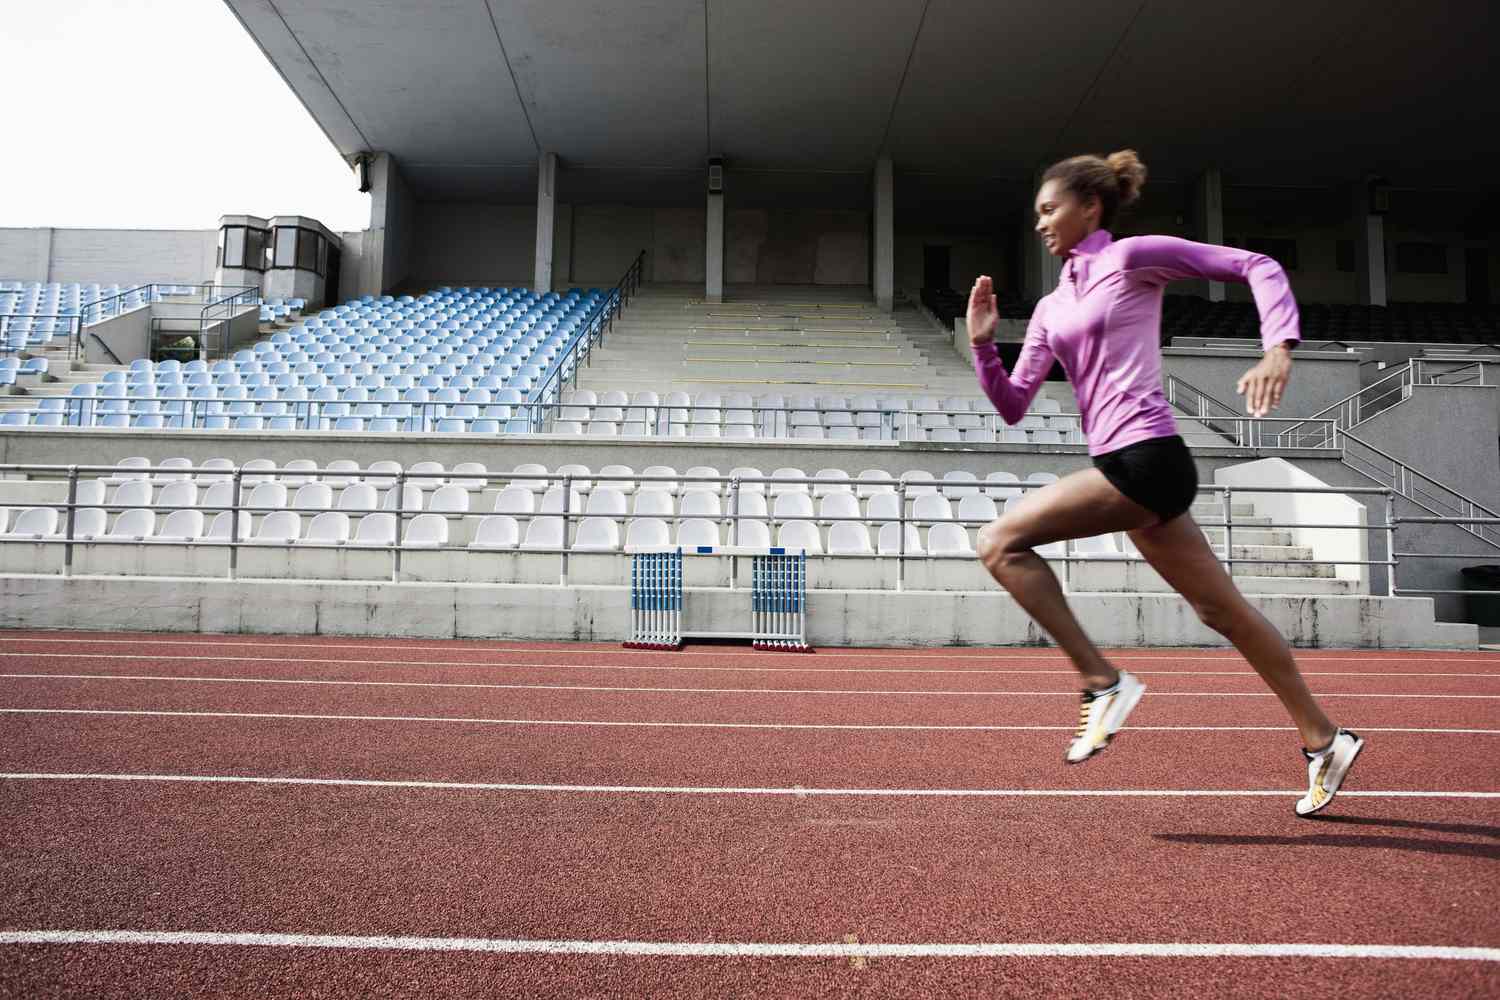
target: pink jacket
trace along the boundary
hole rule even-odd
[[[1007,373],[993,342],[974,348],[974,365],[983,390],[1009,424],[1022,418],[1055,360],[1061,364],[1075,390],[1091,455],[1105,454],[1137,442],[1177,433],[1172,410],[1161,388],[1160,321],[1164,286],[1171,280],[1196,278],[1248,284],[1260,315],[1263,349],[1300,338],[1298,309],[1283,269],[1272,258],[1244,250],[1155,235],[1115,240],[1102,228],[1089,235],[1070,252],[1057,288],[1036,304],[1014,372]]]

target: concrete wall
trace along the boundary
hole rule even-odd
[[[1273,416],[1284,417],[1308,416],[1356,392],[1360,387],[1360,364],[1355,354],[1299,352],[1294,353],[1293,371],[1280,408]],[[1229,406],[1241,408],[1243,400],[1234,390],[1239,378],[1262,358],[1260,349],[1242,351],[1168,348],[1163,350],[1163,368],[1165,373],[1173,374]]]
[[[793,284],[870,285],[870,215],[869,211],[749,209],[735,209],[731,200],[726,213],[725,283],[730,284]]]
[[[1292,544],[1311,547],[1314,560],[1352,560],[1333,566],[1336,578],[1358,581],[1361,589],[1367,591],[1371,575],[1369,566],[1355,564],[1369,561],[1369,533],[1363,530],[1368,521],[1365,506],[1348,495],[1311,493],[1271,493],[1235,492],[1233,501],[1254,503],[1256,514],[1281,524],[1345,525],[1349,527],[1292,528]],[[1320,489],[1332,486],[1281,458],[1267,458],[1214,470],[1214,483],[1231,486],[1276,486]]]
[[[213,280],[218,230],[74,229],[0,229],[0,280],[51,282],[92,282],[127,285],[153,281],[187,284]]]
[[[1353,432],[1362,440],[1492,509],[1500,508],[1500,454],[1496,454],[1500,423],[1496,399],[1500,389],[1493,387],[1453,387],[1417,386],[1405,401],[1358,425]],[[1398,530],[1398,551],[1422,553],[1474,553],[1485,557],[1471,560],[1402,558],[1397,588],[1463,590],[1460,568],[1466,565],[1500,563],[1500,549],[1493,549],[1460,528],[1440,525],[1404,525]],[[1440,596],[1435,599],[1438,618],[1449,621],[1463,620],[1463,597]],[[1432,513],[1405,499],[1397,500],[1397,516],[1426,517]],[[1350,482],[1350,475],[1365,483],[1370,480],[1351,471],[1329,481],[1342,486]],[[1384,523],[1383,508],[1371,523]],[[1367,500],[1367,506],[1382,505],[1384,500]],[[1383,552],[1383,540],[1376,540]]]
[[[409,287],[427,287],[439,285],[529,286],[533,283],[536,231],[536,205],[507,205],[445,202],[423,202],[418,205]],[[559,224],[556,228],[565,233],[568,227]]]
[[[933,226],[929,227],[898,229],[895,234],[895,286],[915,292],[922,287],[924,280],[924,249],[929,245],[950,247],[949,287],[963,291],[969,289],[980,274],[992,275],[1003,290],[1014,265],[1019,248],[1014,240],[1001,236],[978,235],[960,228]]]
[[[84,338],[84,359],[86,363],[108,365],[124,364],[149,355],[151,308],[140,308],[86,326]]]
[[[1497,412],[1496,398],[1500,389],[1493,386],[1414,386],[1409,398],[1353,428],[1359,438],[1488,507],[1500,507],[1500,456],[1497,452],[1497,442],[1500,438],[1500,416]]]
[[[572,245],[570,265],[566,272],[574,284],[602,287],[613,284],[626,270],[641,250],[647,250],[646,273],[651,276],[656,252],[653,219],[655,210],[646,206],[579,204],[572,208]],[[697,242],[698,252],[702,256],[703,237],[700,231]]]
[[[629,637],[628,592],[620,587],[402,583],[392,584],[143,578],[0,576],[0,628],[250,634],[306,634],[617,642]],[[850,590],[817,592],[809,598],[808,639],[815,645],[936,646],[983,645],[1048,645],[1047,639],[1014,600],[997,589],[983,592],[913,593]],[[1477,639],[1475,627],[1434,624],[1427,600],[1253,595],[1249,598],[1295,646],[1474,649]],[[1187,604],[1174,594],[1119,595],[1077,594],[1069,598],[1096,641],[1105,646],[1224,646],[1224,639],[1201,625]],[[685,618],[690,627],[742,630],[749,616],[747,590],[694,589],[685,594]]]

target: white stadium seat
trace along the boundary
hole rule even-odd
[[[515,518],[501,515],[485,516],[479,523],[473,538],[468,547],[474,550],[506,550],[515,549],[519,542],[519,527]]]

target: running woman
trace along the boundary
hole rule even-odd
[[[979,532],[977,554],[990,573],[1069,655],[1084,682],[1079,727],[1065,754],[1067,763],[1081,763],[1105,747],[1141,698],[1146,685],[1102,656],[1072,614],[1055,575],[1033,548],[1063,540],[1125,530],[1149,564],[1189,602],[1206,625],[1228,638],[1283,703],[1303,738],[1310,788],[1294,807],[1299,817],[1314,814],[1330,804],[1364,743],[1355,733],[1336,727],[1312,698],[1284,638],[1239,592],[1189,512],[1198,483],[1194,460],[1178,432],[1162,387],[1159,327],[1164,286],[1171,280],[1195,278],[1248,284],[1259,311],[1264,357],[1238,381],[1249,415],[1262,417],[1278,407],[1292,367],[1291,351],[1300,340],[1298,310],[1283,269],[1266,255],[1159,235],[1114,240],[1110,231],[1119,210],[1137,200],[1147,172],[1134,151],[1124,149],[1107,157],[1078,156],[1048,168],[1035,200],[1036,231],[1051,254],[1064,260],[1059,286],[1036,304],[1014,372],[1007,373],[993,342],[998,313],[991,277],[979,276],[971,292],[966,318],[977,375],[987,395],[1008,424],[1021,420],[1056,359],[1074,387],[1093,465],[1030,493]]]

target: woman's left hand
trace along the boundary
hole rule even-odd
[[[1261,361],[1242,376],[1237,384],[1236,391],[1245,397],[1247,412],[1253,417],[1264,417],[1279,406],[1285,388],[1289,380],[1292,362],[1290,349],[1284,344],[1279,344],[1266,353]]]

